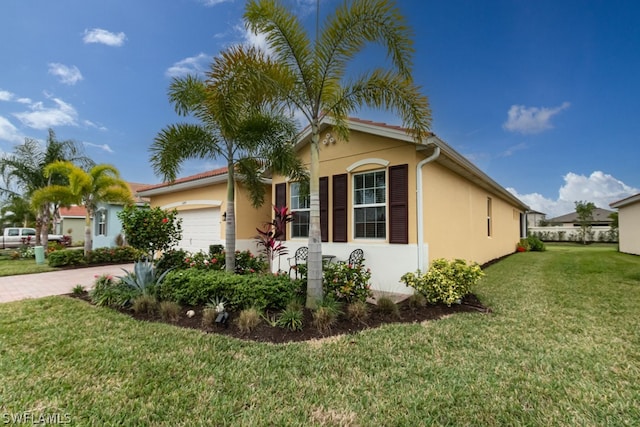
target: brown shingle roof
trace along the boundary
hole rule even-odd
[[[228,173],[228,168],[226,167],[216,169],[212,170],[189,176],[177,179],[172,182],[164,182],[159,184],[143,186],[136,189],[136,192],[145,191],[166,187],[177,184],[182,183],[194,181],[210,177],[222,175]]]

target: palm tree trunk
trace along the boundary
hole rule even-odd
[[[234,167],[233,162],[230,161],[228,165],[227,193],[226,210],[225,239],[225,270],[228,272],[235,272],[235,267],[236,234],[235,231],[235,188]]]
[[[91,215],[88,209],[85,218],[85,222],[84,239],[85,237],[84,246],[84,253],[85,257],[88,256],[88,255],[92,248],[92,244],[91,239],[92,241],[91,222]]]
[[[312,137],[310,147],[311,154],[310,175],[310,224],[308,246],[309,249],[307,263],[308,268],[307,281],[307,295],[306,306],[309,308],[316,308],[323,298],[322,273],[322,257],[321,236],[320,217],[319,194],[319,132],[317,124],[312,124]]]

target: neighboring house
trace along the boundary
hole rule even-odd
[[[151,207],[160,207],[166,210],[175,209],[178,213],[178,218],[182,219],[182,239],[177,247],[191,252],[208,251],[211,244],[224,244],[227,203],[227,167],[178,179],[171,183],[164,183],[143,188],[138,191],[138,195],[149,198]],[[264,184],[267,195],[264,205],[257,209],[252,207],[245,189],[240,184],[236,184],[235,192],[236,234],[236,249],[257,251],[255,243],[256,228],[271,220],[272,206],[270,196],[270,184]]]
[[[92,220],[92,237],[93,235],[92,249],[104,247],[113,247],[118,245],[122,238],[124,238],[121,222],[117,215],[123,208],[123,204],[102,203],[98,203],[96,211]],[[149,202],[149,200],[137,194],[139,189],[149,186],[146,184],[134,183],[128,182],[136,204],[141,206]]]
[[[81,206],[72,206],[68,208],[60,208],[59,211],[60,222],[56,226],[55,234],[71,235],[72,244],[76,245],[80,242],[84,242],[85,237],[84,232],[86,213],[86,209]]]
[[[575,226],[580,227],[580,221],[577,212],[573,212],[553,218],[547,220],[548,224],[552,226],[574,227]],[[606,226],[611,226],[613,219],[609,216],[615,212],[597,207],[592,211],[592,221],[590,221],[590,225],[599,227]]]
[[[619,233],[619,251],[636,255],[640,255],[640,193],[630,197],[611,203],[610,206],[618,209]]]
[[[417,269],[426,270],[431,260],[438,258],[459,258],[482,263],[513,253],[520,238],[526,235],[525,215],[527,206],[433,134],[417,145],[403,128],[351,118],[348,123],[351,131],[349,142],[338,140],[331,132],[331,123],[327,120],[321,124],[320,207],[323,248],[323,254],[334,255],[337,260],[346,260],[352,250],[359,248],[364,250],[365,264],[372,272],[372,288],[382,291],[412,293],[399,280],[403,274]],[[210,243],[224,243],[224,223],[222,216],[225,211],[226,168],[177,180],[172,184],[165,183],[143,189],[139,194],[151,198],[151,206],[160,206],[166,209],[177,208],[183,220],[183,247],[192,251],[207,250]],[[236,191],[237,249],[250,249],[255,252],[255,229],[271,219],[271,204],[288,206],[295,214],[296,221],[290,224],[286,233],[286,246],[290,256],[308,241],[309,199],[299,194],[298,184],[278,175],[272,178],[272,198],[260,209],[252,209],[240,184]],[[297,147],[302,160],[308,163],[310,133],[308,129],[301,134]],[[286,256],[274,262],[275,267],[286,271],[289,267]],[[208,236],[203,241],[197,237]]]
[[[530,227],[535,227],[540,226],[546,222],[546,214],[544,213],[532,210],[530,210],[526,213],[527,221],[527,225]]]

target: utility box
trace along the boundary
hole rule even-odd
[[[36,264],[44,264],[45,262],[44,246],[35,246],[34,249]]]

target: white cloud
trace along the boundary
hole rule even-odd
[[[15,143],[20,143],[24,141],[24,136],[20,134],[18,130],[9,120],[4,117],[0,116],[0,140]]]
[[[180,77],[189,74],[202,74],[208,66],[211,57],[203,53],[199,53],[198,55],[180,60],[167,69],[165,73],[167,77]]]
[[[28,104],[27,105],[32,103],[32,100],[29,98],[19,98],[15,100],[17,101],[16,102],[24,104]]]
[[[243,45],[256,47],[266,53],[267,55],[272,56],[274,52],[270,48],[267,42],[265,34],[259,33],[254,33],[247,29],[243,27],[238,26],[237,29],[242,33]]]
[[[85,119],[84,121],[83,119],[83,124],[88,127],[90,127],[103,131],[109,130],[104,126]]]
[[[211,6],[215,6],[219,4],[230,2],[232,2],[235,0],[200,0],[200,2],[204,5],[209,7]]]
[[[83,79],[83,77],[79,69],[75,65],[70,67],[63,64],[57,63],[49,63],[49,74],[59,77],[61,82],[65,84],[71,85],[75,85],[79,81]]]
[[[547,218],[551,218],[573,212],[575,211],[575,201],[582,201],[592,202],[598,207],[610,210],[609,203],[640,193],[640,189],[634,188],[617,179],[611,175],[599,171],[595,171],[589,176],[580,175],[570,172],[563,177],[565,183],[559,188],[558,198],[554,200],[537,193],[520,195],[514,188],[507,189],[534,210],[545,213]]]
[[[104,151],[109,153],[113,153],[114,152],[108,144],[96,144],[88,142],[83,142],[83,143],[85,146],[98,148]]]
[[[123,45],[125,40],[126,40],[126,36],[124,32],[114,33],[103,29],[97,28],[92,29],[85,29],[83,40],[85,44],[92,43],[99,43],[104,44],[110,46],[118,47]]]
[[[33,103],[30,107],[31,111],[28,111],[14,114],[24,125],[36,129],[45,129],[53,127],[68,125],[73,126],[77,126],[77,122],[78,114],[74,107],[58,98],[51,98],[56,105],[52,107],[45,107],[42,102]]]
[[[526,107],[522,105],[512,105],[508,112],[508,120],[503,124],[503,128],[509,131],[525,134],[532,134],[539,133],[552,128],[551,118],[571,106],[569,102],[565,102],[558,107],[551,108],[541,107]]]
[[[515,152],[527,149],[529,147],[524,143],[519,143],[519,144],[512,146],[508,148],[503,152],[499,154],[499,157],[507,157],[512,156]]]
[[[13,100],[14,96],[14,94],[8,91],[2,90],[0,90],[0,101],[9,101]]]

